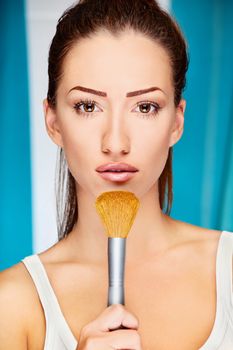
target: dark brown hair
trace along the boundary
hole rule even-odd
[[[55,35],[50,46],[48,71],[49,79],[48,92],[47,97],[50,107],[56,108],[56,94],[59,82],[61,78],[64,59],[73,46],[82,38],[91,38],[92,35],[103,29],[108,30],[113,36],[118,36],[127,29],[131,29],[144,35],[162,46],[166,51],[170,59],[174,89],[174,104],[178,107],[186,81],[186,72],[188,68],[188,58],[186,42],[176,22],[170,15],[160,8],[155,0],[80,0],[79,2],[66,10],[59,20],[57,26]],[[75,185],[75,181],[67,166],[63,150],[60,147],[58,150],[56,191],[58,236],[60,240],[70,232],[77,221],[78,217],[78,211]],[[163,171],[159,179],[159,198],[161,210],[165,211],[166,214],[170,214],[173,199],[172,184],[172,146],[169,150],[168,158]]]

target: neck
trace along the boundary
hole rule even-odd
[[[133,224],[127,238],[127,262],[139,261],[167,249],[175,239],[174,232],[172,232],[172,220],[166,215],[162,213],[159,203],[159,199],[158,192],[153,188],[146,195],[140,198],[140,205]],[[78,221],[72,231],[65,240],[65,244],[69,244],[69,256],[82,262],[98,264],[105,264],[106,258],[108,239],[104,228],[99,216],[96,211],[94,203],[94,198],[79,190],[78,195]]]

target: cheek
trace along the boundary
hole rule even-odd
[[[170,124],[158,123],[155,127],[145,133],[141,133],[140,143],[138,144],[136,154],[141,154],[141,158],[143,161],[144,169],[148,169],[151,174],[155,177],[158,178],[161,174],[163,170],[167,160],[169,150],[170,134]]]
[[[140,133],[138,133],[138,137],[140,141],[139,144],[143,150],[144,149],[148,154],[154,153],[165,148],[165,149],[169,147],[169,144],[171,132],[171,123],[170,118],[166,117],[165,115],[163,119],[162,117],[154,123],[150,125],[146,125],[146,127],[144,128],[140,127]]]
[[[87,164],[91,159],[91,155],[90,152],[93,148],[97,149],[96,133],[85,130],[82,128],[78,128],[77,125],[63,125],[61,129],[62,136],[64,148],[64,151],[68,166],[73,177],[77,180],[80,173],[81,175],[86,168]]]

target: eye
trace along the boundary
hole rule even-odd
[[[157,103],[149,101],[145,101],[137,103],[137,107],[139,107],[139,114],[142,115],[142,114],[146,116],[142,116],[146,118],[148,117],[157,115],[157,114],[161,108]],[[152,108],[152,112],[151,110]]]
[[[73,107],[78,115],[83,115],[84,117],[88,117],[93,116],[95,112],[99,112],[95,110],[96,104],[97,103],[93,100],[83,99],[75,103]],[[150,101],[145,101],[137,103],[137,107],[139,107],[139,115],[144,118],[148,118],[157,115],[157,114],[161,108],[157,103]]]
[[[74,104],[73,108],[74,108],[77,114],[82,115],[86,117],[88,117],[92,115],[96,112],[99,112],[95,110],[96,102],[92,100],[84,99],[85,100],[81,100]]]

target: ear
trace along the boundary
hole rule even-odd
[[[182,99],[176,109],[175,117],[170,138],[170,142],[169,146],[171,147],[179,141],[183,133],[184,127],[184,114],[186,106],[186,101],[183,99]]]
[[[48,102],[47,99],[44,99],[43,104],[44,113],[46,129],[48,134],[54,143],[61,147],[63,147],[62,137],[60,131],[59,124],[58,126],[58,121],[56,113],[56,110],[50,107]]]

